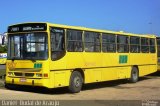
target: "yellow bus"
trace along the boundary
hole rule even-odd
[[[0,64],[6,64],[7,57],[7,53],[0,53]]]
[[[160,71],[160,37],[157,37],[157,57],[158,55],[157,61],[158,67],[158,71]]]
[[[122,79],[130,79],[131,82],[137,82],[139,77],[152,73],[157,71],[157,58],[156,37],[153,35],[143,35],[120,32],[94,29],[82,27],[63,25],[47,23],[23,23],[19,24],[12,25],[8,27],[8,53],[6,71],[6,85],[13,84],[18,85],[41,86],[48,88],[52,88],[63,87],[68,86],[70,92],[75,93],[80,92],[83,84],[113,80]]]

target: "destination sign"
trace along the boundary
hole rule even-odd
[[[45,23],[28,23],[24,24],[19,24],[11,26],[8,27],[8,33],[19,32],[23,32],[36,31],[46,31],[47,29],[47,24]]]

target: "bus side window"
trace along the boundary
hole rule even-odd
[[[155,53],[156,52],[155,47],[155,39],[154,38],[150,38],[150,53]]]
[[[132,36],[130,38],[130,52],[133,53],[140,53],[140,37]]]
[[[117,51],[120,53],[128,53],[129,51],[128,38],[130,37],[122,35],[118,35],[117,38]]]
[[[65,44],[64,46],[65,42],[65,38],[64,40],[65,35],[64,37],[65,32],[64,34],[64,29],[58,28],[50,28],[51,38],[51,57],[53,61],[54,59],[54,61],[59,59],[63,57],[65,54]]]
[[[72,30],[67,30],[67,51],[70,52],[82,52],[83,51],[82,36],[82,31]]]
[[[144,53],[149,53],[149,39],[144,37],[141,37],[141,52]]]
[[[105,52],[116,52],[116,35],[112,34],[107,34],[103,33],[102,36],[102,51]]]
[[[100,33],[92,32],[88,32],[86,31],[84,35],[85,50],[87,52],[100,52],[101,50],[100,45],[101,47],[100,42]]]

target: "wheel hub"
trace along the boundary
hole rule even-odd
[[[77,87],[79,87],[81,82],[80,83],[80,78],[78,77],[77,76],[74,80],[75,87],[79,88]]]

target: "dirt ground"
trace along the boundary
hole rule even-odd
[[[6,89],[4,86],[4,81],[2,80],[0,80],[0,100],[160,100],[160,72],[159,72],[140,78],[140,80],[136,83],[128,83],[128,81],[126,80],[111,81],[100,83],[93,84],[89,84],[84,86],[82,91],[79,93],[74,94],[70,94],[67,89],[68,88],[49,89],[42,88],[38,87],[24,87],[18,86],[16,89],[12,90]]]

